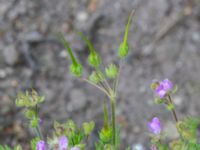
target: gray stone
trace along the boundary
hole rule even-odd
[[[70,102],[68,104],[67,109],[68,111],[72,111],[81,109],[86,105],[87,101],[86,95],[85,94],[82,90],[78,89],[73,89],[70,93]]]
[[[14,65],[18,62],[19,58],[19,53],[14,45],[10,45],[6,47],[5,47],[3,51],[3,53],[4,59],[7,64],[12,66],[13,65]]]

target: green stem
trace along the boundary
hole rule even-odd
[[[175,109],[172,109],[172,113],[174,118],[177,124],[178,120],[178,119]],[[170,103],[173,104],[173,102],[170,95],[168,97]]]
[[[44,139],[43,136],[43,135],[39,126],[39,124],[36,128],[36,130],[40,138],[40,139]]]
[[[111,99],[112,111],[112,123],[113,137],[112,141],[113,139],[113,144],[115,148],[116,146],[116,121],[115,108],[115,99],[113,98]]]

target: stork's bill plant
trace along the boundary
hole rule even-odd
[[[104,107],[104,123],[102,127],[99,131],[98,141],[94,143],[95,150],[120,150],[120,131],[116,121],[116,112],[117,94],[118,90],[117,89],[119,82],[121,66],[121,62],[127,57],[129,50],[129,45],[128,36],[134,11],[132,11],[129,17],[125,30],[124,37],[120,45],[118,50],[119,64],[111,63],[106,65],[106,68],[102,63],[102,59],[100,55],[96,50],[90,41],[83,33],[79,32],[78,33],[86,44],[89,52],[87,61],[92,70],[87,77],[83,76],[83,71],[86,70],[75,56],[70,44],[62,33],[58,35],[60,40],[63,44],[67,51],[71,60],[71,64],[69,67],[70,72],[76,77],[85,82],[97,88],[104,94],[105,98],[102,102]],[[39,96],[35,89],[30,92],[26,91],[25,93],[21,92],[18,95],[16,99],[16,105],[23,108],[25,116],[28,121],[29,126],[35,133],[35,138],[32,139],[30,143],[31,150],[88,150],[88,140],[91,140],[90,136],[95,126],[94,121],[84,122],[81,127],[77,126],[73,120],[68,120],[64,123],[61,123],[54,121],[54,131],[46,136],[45,137],[41,131],[42,120],[39,115],[40,104],[46,99],[42,96]],[[151,144],[151,150],[200,150],[200,146],[198,138],[197,139],[198,128],[200,124],[200,118],[188,117],[182,119],[178,118],[172,98],[172,94],[176,93],[177,89],[168,78],[162,81],[154,81],[151,86],[152,89],[155,95],[155,103],[165,105],[168,110],[172,112],[172,114],[176,128],[179,134],[179,137],[169,142],[165,140],[165,135],[162,129],[162,124],[159,118],[155,116],[148,124],[148,128],[150,132]],[[4,146],[0,145],[0,150],[11,150],[10,146]],[[22,146],[18,145],[11,149],[18,150],[22,150]],[[133,147],[132,150],[143,150],[141,148]],[[108,101],[112,105],[108,109]],[[126,150],[131,150],[129,146]],[[109,113],[111,114],[111,118],[109,118]]]

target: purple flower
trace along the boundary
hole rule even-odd
[[[163,81],[159,82],[159,84],[155,90],[155,92],[160,98],[164,98],[165,95],[171,90],[172,90],[173,86],[172,82],[168,79],[164,79]]]
[[[45,142],[41,140],[41,141],[38,142],[36,146],[36,150],[46,150],[46,146]]]
[[[60,150],[66,150],[68,146],[68,140],[65,136],[61,136],[63,137],[60,137],[59,142],[59,146]]]
[[[154,145],[152,145],[151,148],[151,150],[157,150],[156,146]]]
[[[69,150],[80,150],[80,148],[76,147],[74,147]]]
[[[148,123],[148,127],[151,132],[157,135],[159,135],[161,132],[161,125],[160,120],[156,117],[155,117]]]

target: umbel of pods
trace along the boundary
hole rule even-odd
[[[108,141],[104,143],[106,146],[110,145],[111,149],[117,150],[119,145],[117,138],[116,116],[115,109],[116,105],[117,89],[118,84],[120,75],[121,64],[117,65],[113,64],[113,63],[108,65],[108,67],[104,68],[104,70],[103,71],[101,66],[102,64],[100,55],[98,53],[93,46],[90,41],[83,33],[79,32],[78,33],[82,38],[87,45],[88,47],[89,52],[88,61],[89,65],[94,69],[88,78],[82,76],[83,67],[82,66],[75,57],[69,44],[62,33],[59,34],[59,38],[63,43],[69,54],[72,63],[70,67],[70,72],[74,75],[78,77],[82,80],[94,86],[100,90],[107,96],[111,103],[111,113],[112,121],[111,125],[110,125],[107,120],[106,124],[108,125],[104,125],[104,128],[108,126],[108,129],[113,129],[108,132],[100,132],[101,137],[107,137],[109,136],[103,134],[112,134],[111,140],[109,143]],[[128,20],[125,30],[123,41],[121,43],[118,51],[118,55],[120,59],[125,59],[128,54],[129,48],[128,39],[129,31],[132,19],[133,16],[135,11],[133,10],[130,14]],[[112,83],[108,82],[112,80]],[[105,114],[105,108],[104,110],[104,116]],[[103,130],[101,131],[105,131],[107,130]]]

